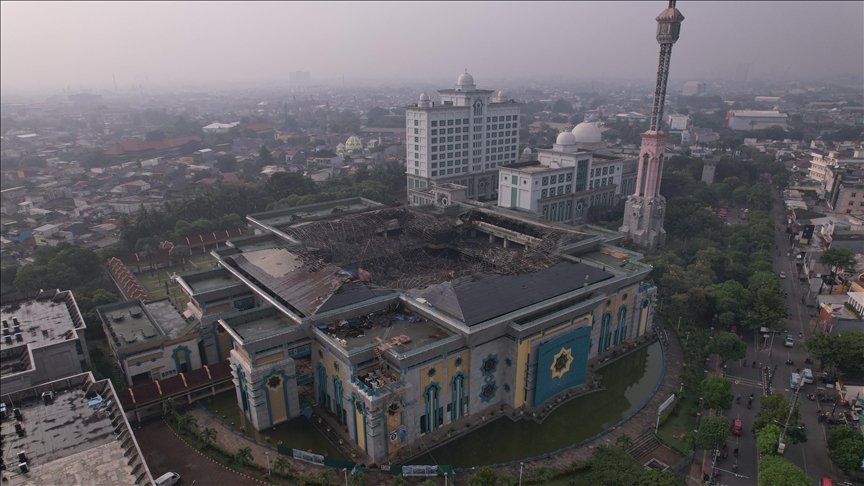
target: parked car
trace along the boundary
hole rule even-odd
[[[790,347],[790,348],[794,347],[794,339],[790,336],[787,335],[785,339],[784,346],[786,347]]]
[[[735,419],[732,423],[731,432],[732,434],[737,436],[741,436],[743,432],[743,422],[739,419]]]
[[[784,279],[786,278],[786,276],[785,272],[781,271],[779,273],[779,278]]]
[[[802,374],[804,377],[804,381],[809,384],[813,383],[813,374],[811,369],[807,368],[806,368],[802,370]]]
[[[176,484],[180,481],[180,475],[174,472],[168,472],[159,477],[155,481],[155,486],[172,486]]]

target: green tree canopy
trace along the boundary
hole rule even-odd
[[[757,448],[760,453],[764,455],[769,454],[776,454],[778,445],[779,438],[782,432],[782,426],[775,424],[768,424],[763,427],[756,433],[757,443]]]
[[[836,368],[845,374],[857,374],[864,373],[864,333],[858,330],[850,329],[839,333],[823,334],[814,334],[805,341],[804,345],[813,358],[823,361],[826,366]]]
[[[697,446],[703,449],[710,450],[715,448],[719,445],[724,442],[730,433],[731,422],[727,417],[721,416],[709,416],[703,418],[697,434],[695,440]]]
[[[611,447],[600,445],[594,449],[592,467],[587,475],[588,483],[595,486],[628,486],[637,484],[642,474],[642,469],[635,459],[622,449],[617,447]]]
[[[760,486],[810,486],[814,483],[801,469],[779,456],[773,455],[766,455],[759,461],[760,479]]]
[[[484,466],[477,470],[477,471],[468,481],[470,486],[495,486],[497,479],[497,474],[490,466]]]
[[[857,264],[855,258],[855,254],[850,248],[842,247],[835,247],[827,250],[820,256],[819,261],[821,263],[837,269],[849,271],[854,271]]]
[[[864,436],[858,431],[842,425],[831,427],[828,438],[828,447],[830,450],[829,456],[833,462],[844,470],[849,471],[858,470],[864,460]]]
[[[782,393],[774,393],[774,394],[762,397],[760,400],[760,409],[754,420],[753,427],[753,431],[757,434],[765,427],[771,425],[781,425],[785,423],[790,407],[790,401]],[[807,439],[806,435],[801,430],[796,427],[801,421],[799,410],[800,402],[796,402],[789,422],[791,426],[788,430],[787,439],[792,443],[805,442]]]
[[[725,360],[729,360],[738,361],[742,359],[746,356],[747,347],[746,343],[739,338],[735,333],[723,332],[715,335],[709,348],[710,352],[720,355]]]
[[[732,381],[717,375],[701,381],[701,393],[704,400],[703,404],[705,408],[717,410],[727,410],[731,408],[734,395],[732,391]]]
[[[638,482],[638,486],[685,486],[686,482],[670,471],[661,471],[654,469],[649,469],[643,473]]]

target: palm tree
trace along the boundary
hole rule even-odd
[[[169,419],[174,419],[176,416],[178,411],[179,405],[174,399],[169,399],[163,402],[163,412],[165,416]]]
[[[542,484],[546,482],[549,469],[549,468],[542,466],[541,466],[534,469],[534,477],[540,479],[541,483]]]
[[[199,440],[201,444],[202,448],[207,448],[211,443],[215,442],[217,434],[216,430],[212,428],[204,428],[201,432],[199,436]]]
[[[182,416],[185,418],[185,427],[187,431],[192,431],[197,429],[197,419],[192,415],[188,413]]]
[[[624,433],[616,439],[616,445],[620,447],[625,450],[633,446],[633,440],[628,434]]]
[[[389,486],[407,486],[408,482],[401,474],[396,476],[390,481]]]
[[[191,254],[191,250],[187,246],[183,245],[177,245],[172,247],[169,254],[172,259],[179,258],[181,262],[182,270],[185,273],[185,261]]]
[[[505,474],[499,478],[499,484],[502,486],[515,486],[518,484],[518,480],[513,475],[509,474]]]
[[[239,448],[237,453],[235,455],[235,459],[239,464],[243,465],[247,465],[253,461],[252,451],[250,447],[245,447],[243,448]]]
[[[177,423],[178,427],[182,430],[188,430],[190,421],[191,420],[191,416],[187,414],[186,414],[179,416],[177,419]]]
[[[333,469],[325,468],[318,473],[316,477],[321,485],[322,486],[331,486],[330,478],[334,473]]]
[[[365,486],[365,475],[361,472],[357,472],[350,475],[349,478],[349,486]],[[434,486],[434,482],[433,485]]]
[[[273,464],[273,469],[277,471],[280,475],[284,477],[286,469],[290,472],[291,467],[290,462],[286,457],[279,455]],[[281,485],[281,479],[280,482]]]

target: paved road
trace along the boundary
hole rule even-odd
[[[186,485],[194,484],[203,486],[220,485],[243,486],[260,486],[261,483],[235,473],[209,460],[198,453],[176,436],[164,422],[156,421],[136,430],[135,435],[144,455],[151,472],[155,478],[169,471],[176,472],[181,476],[181,484]]]

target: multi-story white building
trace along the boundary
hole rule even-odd
[[[787,114],[775,111],[737,110],[732,110],[727,113],[726,124],[730,129],[742,131],[767,128],[776,125],[785,129],[787,126]]]
[[[513,101],[505,91],[477,90],[471,75],[466,72],[459,76],[455,88],[440,90],[441,104],[435,104],[426,93],[422,93],[417,104],[406,107],[406,146],[407,150],[406,167],[409,203],[421,205],[429,190],[437,184],[452,183],[466,186],[466,198],[485,200],[494,199],[498,191],[497,166],[518,161],[520,103]]]
[[[669,127],[670,132],[686,130],[688,125],[689,119],[689,115],[679,114],[671,114],[667,116],[667,123]]]
[[[809,177],[815,180],[826,183],[827,169],[829,166],[836,167],[841,164],[852,164],[864,168],[864,150],[860,149],[856,149],[851,154],[834,151],[830,151],[827,156],[814,152],[809,171]],[[822,191],[830,191],[830,187],[826,188],[823,184]]]
[[[692,81],[684,84],[682,92],[682,95],[686,96],[701,95],[705,94],[706,90],[706,84],[703,82]]]
[[[616,205],[622,194],[631,194],[635,188],[635,170],[624,171],[627,160],[614,156],[582,150],[579,145],[585,140],[580,140],[588,130],[590,123],[582,123],[571,131],[563,131],[558,137],[552,149],[538,149],[536,160],[504,165],[499,168],[499,183],[501,187],[497,205],[504,207],[517,208],[542,215],[544,219],[556,222],[575,223],[585,220],[590,207],[610,207]]]

